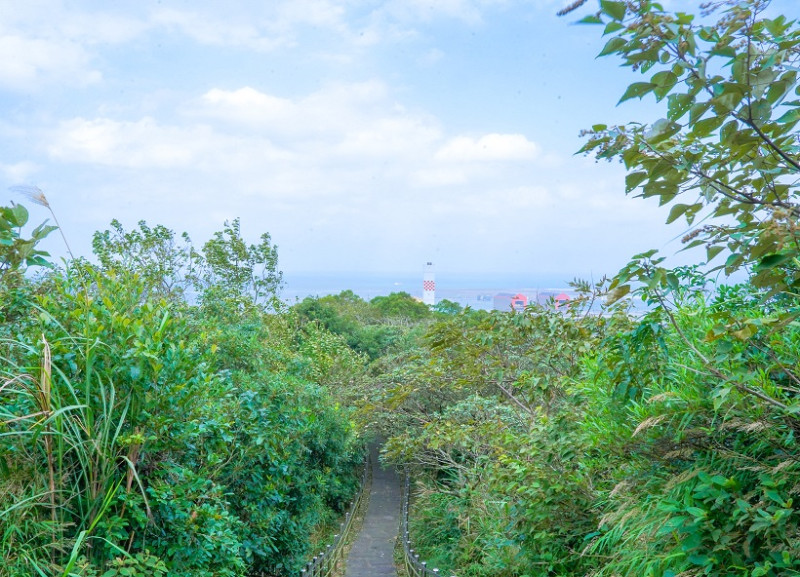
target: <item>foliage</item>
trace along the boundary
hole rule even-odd
[[[71,260],[66,268],[26,282],[14,305],[19,314],[3,319],[2,359],[0,395],[0,552],[8,575],[61,574],[101,576],[149,574],[229,576],[291,573],[305,561],[312,532],[341,510],[357,486],[356,469],[362,450],[348,411],[323,384],[335,382],[334,374],[357,375],[362,361],[349,350],[316,357],[322,337],[297,333],[296,323],[283,315],[265,312],[275,295],[219,270],[238,270],[222,262],[228,241],[238,244],[233,228],[218,235],[216,263],[199,306],[182,298],[197,258],[191,246],[178,246],[171,231],[142,223],[131,233],[112,223],[113,231],[94,236],[102,264]],[[274,266],[257,255],[247,262]],[[225,298],[211,300],[214,290]],[[294,346],[303,339],[306,349]]]
[[[405,292],[399,292],[373,298],[370,302],[382,315],[394,319],[400,323],[407,324],[414,321],[418,321],[426,317],[430,314],[430,310],[427,305],[415,299],[409,294]]]
[[[667,222],[682,218],[691,226],[698,220],[717,219],[716,223],[697,227],[684,240],[688,247],[705,247],[708,263],[721,253],[728,257],[719,267],[729,274],[743,267],[751,268],[753,285],[779,291],[797,288],[798,231],[795,223],[800,210],[795,199],[796,177],[800,169],[796,131],[800,116],[800,100],[792,100],[797,88],[797,64],[800,53],[800,28],[784,16],[762,17],[770,1],[752,0],[745,2],[710,2],[708,12],[722,12],[717,23],[707,23],[685,13],[669,14],[654,2],[601,2],[601,12],[582,21],[605,24],[605,34],[611,36],[600,55],[617,55],[630,68],[648,76],[648,80],[631,84],[619,102],[652,94],[658,102],[667,99],[667,116],[651,124],[637,123],[620,126],[595,125],[583,150],[605,159],[620,159],[629,171],[625,191],[637,191],[642,198],[657,197],[661,205],[672,205]]]
[[[390,353],[394,349],[403,346],[403,337],[429,316],[428,308],[405,293],[393,293],[385,297],[376,297],[368,303],[348,290],[336,295],[330,295],[316,298],[308,297],[296,305],[294,309],[303,323],[313,323],[326,330],[343,338],[345,343],[355,351],[365,355],[372,361]]]
[[[386,445],[388,459],[415,467],[417,479],[412,524],[416,550],[432,563],[463,575],[585,574],[604,575],[636,574],[658,576],[697,572],[710,575],[784,575],[796,571],[798,516],[795,493],[798,482],[794,446],[795,422],[707,371],[690,343],[704,355],[716,357],[729,374],[752,375],[751,382],[789,403],[798,392],[796,377],[797,326],[776,335],[768,326],[746,341],[731,341],[723,358],[717,351],[717,342],[702,337],[712,331],[719,315],[740,314],[748,318],[767,318],[758,294],[750,285],[723,288],[710,300],[699,286],[686,292],[673,314],[675,325],[659,307],[638,319],[585,317],[533,308],[524,314],[471,312],[431,327],[425,348],[396,368],[374,400],[394,433]],[[529,369],[535,374],[546,374],[549,387],[525,389],[514,378]],[[685,287],[696,283],[694,271],[676,272]],[[565,336],[577,326],[587,331],[570,342]],[[550,325],[560,326],[560,344],[548,333]],[[505,373],[507,393],[500,389],[499,370]],[[570,370],[552,370],[572,357]],[[538,316],[548,317],[548,322],[520,322]]]
[[[15,321],[26,314],[22,304],[31,287],[25,280],[25,275],[30,267],[49,267],[48,254],[37,247],[40,241],[49,235],[54,228],[43,223],[32,230],[30,238],[24,238],[21,232],[28,222],[29,214],[24,206],[16,204],[6,207],[0,207],[0,337],[13,337]]]
[[[582,372],[583,360],[613,328],[626,324],[624,317],[605,318],[585,314],[586,308],[559,309],[534,306],[518,313],[466,311],[456,316],[447,315],[428,329],[423,350],[400,366],[386,381],[382,392],[374,397],[379,409],[393,414],[385,418],[393,435],[386,444],[386,457],[418,470],[417,494],[412,523],[415,546],[431,562],[463,575],[523,575],[533,566],[539,571],[580,571],[586,564],[578,557],[565,556],[562,552],[578,548],[596,520],[587,510],[594,494],[586,467],[574,460],[588,442],[573,420],[582,400],[574,391],[574,381]],[[602,291],[605,283],[593,287],[582,285],[588,291],[583,305],[590,306],[594,291]]]
[[[648,79],[630,85],[620,101],[652,95],[666,104],[666,116],[656,122],[594,127],[582,152],[619,160],[629,169],[626,190],[671,206],[668,222],[682,218],[694,228],[684,240],[687,248],[705,247],[705,265],[669,270],[654,250],[636,255],[609,284],[593,292],[618,305],[635,294],[648,309],[639,317],[604,308],[605,318],[592,318],[567,310],[496,314],[473,312],[441,317],[419,349],[391,369],[374,401],[392,430],[386,457],[415,467],[417,483],[413,525],[418,552],[458,575],[639,575],[657,577],[684,575],[791,575],[800,573],[800,511],[796,505],[800,474],[797,468],[798,346],[798,257],[796,179],[799,170],[797,76],[800,29],[784,16],[765,17],[769,2],[753,0],[708,3],[703,17],[667,13],[657,2],[600,0],[600,11],[582,21],[603,24],[609,40],[600,55],[615,55]],[[745,272],[746,283],[727,287],[707,273]],[[497,421],[501,408],[515,415],[513,421]],[[723,264],[706,265],[722,255]],[[587,4],[576,1],[566,12]]]
[[[168,295],[175,293],[180,297],[196,283],[199,265],[198,256],[192,247],[187,233],[182,234],[183,245],[178,244],[175,233],[162,225],[151,227],[144,221],[138,222],[138,230],[126,231],[115,218],[111,223],[111,228],[93,235],[92,246],[102,268],[106,270],[125,270],[138,273],[144,278],[145,283],[155,291]]]
[[[241,235],[239,218],[224,223],[224,229],[213,234],[212,238],[203,245],[202,253],[205,259],[204,279],[207,291],[221,286],[233,298],[250,297],[254,303],[259,304],[274,298],[282,283],[282,274],[277,268],[278,257],[277,247],[272,244],[269,233],[263,233],[258,244],[247,244]],[[212,293],[213,298],[217,298],[217,294]]]
[[[162,225],[151,227],[144,221],[140,221],[136,230],[126,231],[116,219],[111,222],[111,229],[93,234],[93,248],[104,270],[123,270],[140,274],[152,291],[165,295],[173,295],[180,299],[186,297],[188,292],[203,296],[207,307],[214,307],[218,302],[231,301],[238,307],[253,305],[269,308],[277,306],[277,292],[281,289],[282,275],[278,268],[278,252],[268,233],[262,233],[259,244],[248,244],[242,236],[239,218],[224,223],[223,230],[215,232],[200,250],[195,249],[187,233],[181,233],[179,243],[175,233]]]
[[[431,309],[435,312],[443,314],[457,314],[463,311],[463,307],[459,303],[446,299],[442,299],[434,305]]]
[[[55,228],[44,223],[36,227],[31,233],[31,237],[27,240],[21,236],[21,229],[28,223],[29,213],[23,205],[13,204],[8,207],[0,207],[0,278],[5,278],[8,273],[32,266],[48,266],[47,253],[36,248],[37,244],[52,232]]]

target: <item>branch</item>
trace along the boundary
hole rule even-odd
[[[800,162],[794,159],[785,152],[750,119],[746,119],[734,114],[735,117],[751,127],[768,146],[798,172],[800,172]]]
[[[731,384],[735,388],[741,392],[754,396],[777,408],[788,411],[789,406],[767,395],[761,391],[744,384],[733,382],[723,373],[714,367],[708,359],[691,341],[685,334],[678,324],[672,312],[665,304],[662,295],[656,290],[655,295],[669,319],[671,324],[679,336],[684,342],[700,359],[711,374],[720,379]],[[789,415],[796,419],[795,415]]]
[[[494,382],[495,386],[501,390],[505,396],[521,408],[528,414],[533,414],[534,412],[532,409],[523,403],[518,399],[507,389],[499,382]]]

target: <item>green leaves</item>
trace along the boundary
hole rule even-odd
[[[626,176],[625,181],[626,189],[626,193],[629,193],[643,182],[649,178],[648,172],[644,171],[640,171],[638,172],[631,172]]]
[[[626,3],[621,1],[604,0],[600,0],[600,8],[603,13],[618,21],[624,20],[626,13]]]
[[[598,55],[598,57],[609,55],[617,52],[623,47],[627,45],[627,41],[623,38],[618,37],[614,37],[608,41],[604,47]]]
[[[770,214],[800,214],[796,176],[800,171],[796,128],[800,123],[800,101],[786,102],[787,95],[798,90],[798,74],[791,63],[800,44],[800,31],[794,21],[761,18],[762,5],[752,0],[726,6],[716,24],[697,22],[688,14],[668,14],[652,2],[630,11],[617,4],[601,5],[600,13],[610,25],[623,23],[623,27],[612,26],[601,56],[619,55],[625,65],[647,76],[650,80],[633,82],[623,92],[619,103],[652,95],[657,102],[667,99],[666,117],[649,124],[637,123],[593,131],[582,151],[606,160],[622,160],[629,171],[625,184],[626,193],[638,188],[643,198],[656,197],[661,205],[671,206],[666,219],[669,224],[684,217],[690,225],[701,212],[713,222],[718,218],[736,222],[732,227],[708,225],[687,236],[686,247],[704,247],[708,260],[727,250],[732,252],[723,269],[728,274],[753,266],[759,286],[783,291],[789,277],[800,283],[800,272],[792,259],[783,260],[774,267],[762,267],[759,260],[779,247],[797,244],[800,234],[780,215],[774,227]],[[714,62],[725,58],[725,65]]]
[[[630,85],[626,90],[618,102],[618,104],[635,97],[642,98],[658,86],[649,82],[637,82]]]
[[[800,107],[796,107],[786,112],[776,119],[775,123],[784,124],[792,124],[797,123],[800,119]]]
[[[669,94],[680,78],[670,70],[662,70],[654,75],[651,80],[651,84],[655,87],[653,91],[659,101]]]
[[[253,306],[253,301],[204,300],[202,307],[186,301],[174,286],[193,272],[199,255],[170,230],[142,222],[131,232],[114,220],[110,229],[94,236],[99,266],[80,259],[39,278],[14,275],[20,285],[9,291],[7,274],[0,279],[0,369],[0,526],[0,559],[16,575],[29,575],[34,563],[57,575],[64,571],[84,575],[227,575],[296,573],[306,560],[312,535],[327,535],[322,524],[340,511],[355,489],[354,469],[362,454],[350,408],[334,399],[332,384],[354,386],[366,361],[333,334],[311,335],[301,330],[294,316]],[[241,282],[232,289],[274,279],[276,251],[267,234],[254,244],[244,242],[235,223],[218,234],[211,249],[213,282]],[[25,235],[26,210],[10,206],[0,212],[0,256],[20,268],[42,254],[33,247],[55,228],[44,224]],[[303,379],[313,374],[320,379],[314,384]]]
[[[24,272],[25,267],[36,266],[50,266],[50,263],[46,260],[49,254],[36,248],[39,242],[44,239],[57,228],[43,223],[35,228],[28,239],[21,237],[21,230],[28,223],[29,213],[23,205],[13,203],[9,207],[0,207],[0,283],[17,281],[16,273]],[[15,273],[13,276],[6,273]]]
[[[773,254],[765,256],[758,262],[756,270],[759,271],[779,267],[794,260],[798,256],[797,253],[787,253],[783,254]]]
[[[691,224],[693,221],[696,214],[702,207],[702,203],[697,203],[690,205],[677,203],[673,205],[666,222],[669,223],[673,222],[682,216],[685,216],[687,223]]]
[[[277,247],[272,244],[269,233],[263,233],[258,244],[247,244],[242,237],[240,229],[240,221],[237,217],[233,222],[225,222],[223,231],[216,232],[210,240],[206,242],[202,249],[206,267],[204,274],[206,283],[224,291],[235,298],[250,297],[256,303],[262,303],[274,300],[282,282],[282,274],[278,269],[278,258]]]
[[[223,296],[235,301],[269,307],[273,305],[282,281],[282,274],[278,269],[278,253],[268,233],[263,233],[258,244],[248,244],[242,236],[239,218],[225,223],[222,231],[218,231],[205,243],[200,251],[195,249],[188,235],[184,233],[178,237],[175,232],[161,225],[151,227],[144,221],[139,221],[137,229],[127,232],[117,220],[112,220],[111,229],[93,234],[93,250],[104,268],[109,270],[122,269],[142,275],[152,291],[181,300],[188,289],[201,293],[210,289],[215,295],[211,300],[224,301]]]
[[[13,228],[21,228],[28,222],[29,214],[27,210],[23,205],[17,204],[13,204],[9,207],[0,207],[0,215],[3,219],[0,223],[0,228],[4,229]]]
[[[670,94],[668,100],[668,118],[671,120],[676,121],[683,117],[691,108],[695,101],[694,97],[689,94]]]

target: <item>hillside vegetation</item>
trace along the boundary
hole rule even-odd
[[[800,299],[800,206],[796,200],[800,165],[798,68],[800,29],[784,16],[767,18],[768,1],[707,2],[703,17],[665,12],[656,2],[600,2],[600,12],[583,17],[583,22],[602,26],[608,39],[601,55],[616,56],[644,78],[624,90],[621,100],[652,97],[664,106],[664,117],[651,122],[592,127],[582,152],[622,163],[628,169],[627,192],[669,206],[668,221],[686,221],[685,248],[698,254],[697,265],[670,270],[655,250],[636,255],[612,280],[575,284],[583,296],[567,306],[534,306],[517,313],[470,311],[437,320],[412,352],[385,365],[373,406],[392,433],[385,449],[390,460],[411,467],[416,478],[411,539],[423,559],[458,576],[780,576],[800,574],[800,456],[796,444],[800,426]],[[647,314],[629,314],[630,299],[643,299]],[[589,311],[596,302],[604,303],[602,316]],[[732,285],[724,280],[735,272],[743,281]],[[578,1],[566,11],[582,9]]]
[[[143,222],[128,232],[117,222],[94,236],[94,260],[72,258],[58,267],[38,245],[55,227],[27,228],[28,211],[18,204],[0,210],[0,576],[294,576],[355,492],[366,438],[381,433],[386,463],[408,468],[413,477],[412,540],[420,557],[458,577],[608,576],[800,576],[800,352],[800,206],[797,200],[800,154],[799,27],[783,16],[771,16],[766,0],[711,1],[700,16],[667,13],[656,2],[600,0],[600,11],[583,17],[609,37],[601,55],[615,56],[644,78],[622,91],[622,99],[655,97],[666,115],[651,122],[592,126],[582,152],[626,166],[626,192],[668,205],[667,220],[687,223],[684,245],[697,264],[671,269],[655,250],[638,254],[613,278],[573,284],[580,298],[514,312],[465,310],[448,301],[429,308],[402,292],[366,301],[350,291],[282,305],[277,249],[265,233],[256,245],[244,242],[237,219],[197,247],[187,236]],[[49,209],[45,196],[28,191],[30,200]],[[632,299],[644,300],[646,312],[633,314]],[[585,10],[587,2],[575,2],[566,12]]]
[[[336,390],[359,380],[364,360],[339,340],[298,325],[295,316],[281,309],[274,293],[280,283],[275,250],[266,234],[256,246],[242,242],[237,221],[228,225],[198,250],[163,227],[141,226],[128,233],[117,223],[93,238],[98,264],[72,259],[64,269],[52,267],[34,277],[22,276],[26,265],[46,264],[32,240],[18,237],[27,212],[19,205],[1,210],[2,254],[0,348],[3,372],[0,395],[0,574],[12,576],[53,575],[289,575],[307,560],[311,534],[340,512],[357,487],[363,445],[351,419],[352,410],[337,402]],[[197,296],[191,304],[185,297],[189,290]]]

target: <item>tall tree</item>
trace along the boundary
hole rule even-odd
[[[648,77],[627,87],[619,102],[651,95],[659,102],[666,101],[666,116],[649,123],[635,122],[620,126],[594,125],[582,151],[606,160],[620,159],[628,170],[626,190],[644,198],[654,197],[671,208],[667,222],[683,219],[694,229],[683,239],[687,247],[704,247],[708,263],[722,253],[728,258],[717,267],[728,273],[744,268],[752,271],[753,284],[777,292],[797,289],[800,284],[798,178],[800,174],[800,146],[797,128],[800,117],[797,64],[800,59],[800,28],[785,16],[765,17],[771,0],[720,0],[706,3],[702,19],[686,13],[670,13],[651,0],[600,1],[600,12],[583,18],[582,22],[605,25],[604,34],[610,37],[600,55],[620,57],[624,65]],[[620,286],[642,269],[633,267],[620,280]],[[716,22],[707,17],[718,14]]]

